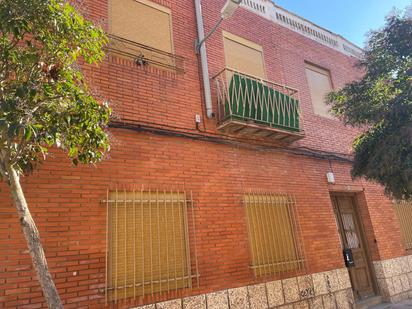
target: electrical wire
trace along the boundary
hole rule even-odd
[[[193,129],[187,127],[175,126],[167,124],[167,125],[149,122],[142,120],[137,121],[132,119],[125,118],[121,118],[121,122],[119,119],[116,123],[129,123],[142,125],[146,125],[149,127],[171,129],[175,129],[178,131],[188,132],[201,133],[211,136],[228,139],[230,140],[234,140],[234,138],[220,134],[216,134],[215,132],[206,130],[206,127],[203,120],[203,125],[204,129],[202,130],[197,128]],[[311,152],[317,152],[323,154],[329,155],[331,154],[347,158],[351,158],[351,156],[345,153],[334,152],[322,151],[318,149],[315,149],[303,146],[299,146],[290,149],[305,150]],[[243,136],[241,137],[236,137],[235,141],[239,141],[246,142],[256,144],[257,140],[252,138],[248,138]]]
[[[125,129],[137,132],[144,132],[162,136],[168,136],[186,138],[194,140],[214,143],[234,146],[238,147],[263,151],[271,151],[280,152],[309,157],[326,160],[332,160],[350,163],[354,163],[353,162],[349,155],[331,152],[321,151],[304,147],[284,147],[272,145],[262,145],[256,144],[256,140],[253,139],[253,144],[236,140],[228,136],[214,135],[203,132],[201,135],[198,131],[191,129],[185,129],[183,132],[182,128],[170,126],[159,127],[138,122],[116,121],[111,121],[109,127],[114,128]]]

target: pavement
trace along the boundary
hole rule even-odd
[[[412,300],[407,300],[397,304],[382,304],[371,307],[368,309],[412,309]]]

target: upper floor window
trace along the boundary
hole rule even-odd
[[[329,107],[326,103],[325,96],[333,90],[331,78],[329,71],[313,65],[306,63],[305,66],[306,75],[310,92],[311,98],[312,103],[315,114],[319,115],[324,117],[333,118],[329,111]]]
[[[265,74],[263,54],[263,50],[261,46],[255,43],[240,37],[227,32],[223,31],[224,45],[225,56],[226,66],[237,71],[261,78],[265,78]]]
[[[110,33],[116,36],[138,43],[169,53],[173,53],[172,32],[171,33],[172,26],[171,13],[170,9],[147,0],[110,0],[110,9],[109,13],[110,23],[109,22]]]
[[[140,65],[150,64],[155,66],[174,70],[181,73],[184,72],[184,58],[174,54],[172,29],[172,18],[170,9],[147,0],[109,0],[109,28],[111,40],[107,50],[123,57],[130,58]]]

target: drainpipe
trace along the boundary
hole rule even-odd
[[[203,42],[199,47],[200,58],[201,62],[202,77],[203,81],[204,96],[206,108],[207,118],[211,119],[214,115],[212,108],[211,88],[210,83],[209,70],[208,66],[207,57],[206,47],[203,40],[205,39],[204,26],[201,5],[200,0],[194,0],[195,4],[196,19],[197,23],[198,38],[198,42]]]

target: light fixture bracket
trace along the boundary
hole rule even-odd
[[[197,39],[195,43],[195,47],[196,53],[199,53],[199,51],[201,47],[205,42],[218,28],[224,19],[230,18],[232,16],[243,0],[227,0],[226,4],[224,6],[221,11],[221,16],[217,23],[213,27],[209,32],[202,40]]]

